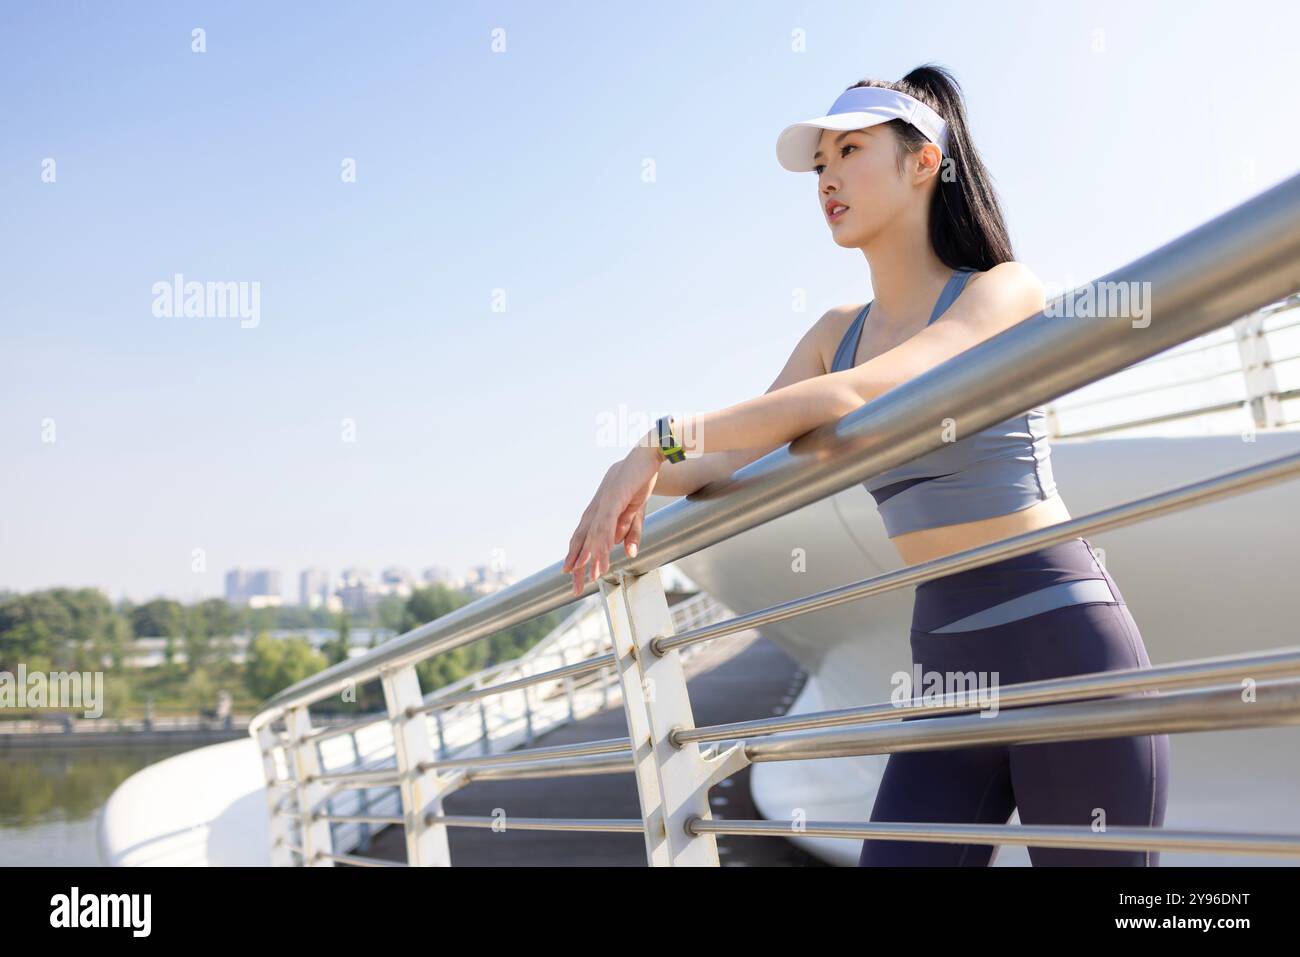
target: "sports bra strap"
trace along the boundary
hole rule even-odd
[[[931,316],[926,325],[932,324],[952,303],[960,294],[970,276],[975,271],[966,267],[960,267],[952,275],[941,292]]]

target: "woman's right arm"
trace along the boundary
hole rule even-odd
[[[708,453],[676,463],[666,463],[660,470],[653,494],[669,497],[688,495],[717,479],[730,477],[736,471],[774,450],[770,448],[749,448]],[[831,341],[832,336],[843,333],[851,319],[861,307],[841,306],[829,310],[805,334],[793,350],[784,368],[766,391],[771,392],[811,377],[827,373],[824,344]]]
[[[748,462],[740,460],[741,450],[708,453],[676,463],[667,463],[661,468],[653,494],[669,497],[688,495],[714,480],[730,476]],[[753,450],[742,450],[747,454]],[[748,461],[754,461],[759,455]]]

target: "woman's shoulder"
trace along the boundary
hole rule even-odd
[[[970,293],[973,299],[979,301],[985,308],[1016,315],[1017,319],[1030,316],[1043,310],[1046,305],[1043,283],[1026,264],[1016,261],[1005,261],[985,271],[974,271],[963,286],[962,294]]]
[[[818,344],[818,351],[822,355],[824,368],[830,370],[836,353],[856,318],[867,307],[866,303],[836,305],[825,312],[808,333],[815,338]]]
[[[1003,292],[1022,293],[1043,290],[1042,282],[1027,264],[1012,259],[995,265],[987,270],[968,270],[972,273],[966,282],[966,288],[973,288],[978,284]]]

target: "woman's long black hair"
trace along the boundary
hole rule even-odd
[[[896,82],[866,79],[849,87],[882,87],[905,93],[933,108],[947,124],[948,146],[944,157],[952,161],[947,171],[941,169],[931,205],[928,228],[931,244],[938,258],[952,269],[964,267],[982,271],[1015,258],[1002,212],[991,179],[974,146],[968,125],[960,86],[945,67],[925,63]],[[920,149],[928,140],[914,127],[902,120],[892,120],[885,124],[893,129],[901,146],[897,164],[901,173],[905,156]]]

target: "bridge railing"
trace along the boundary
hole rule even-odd
[[[1162,828],[978,825],[712,820],[708,789],[751,762],[840,757],[902,750],[1081,739],[1300,723],[1300,647],[999,688],[999,703],[1018,705],[989,722],[967,701],[876,703],[859,708],[696,728],[680,658],[682,649],[796,615],[902,588],[1071,539],[1260,488],[1300,476],[1300,453],[1179,486],[1045,528],[696,628],[675,631],[659,572],[663,565],[808,505],[944,445],[944,432],[933,427],[936,409],[961,410],[961,434],[973,433],[1276,304],[1300,290],[1300,180],[1298,175],[1082,289],[1097,303],[1139,284],[1151,314],[1060,315],[1059,302],[865,405],[647,517],[642,546],[634,560],[616,547],[608,573],[577,597],[560,563],[286,689],[266,703],[249,727],[263,748],[272,818],[274,864],[387,864],[332,849],[325,800],[334,789],[389,785],[399,789],[403,815],[382,821],[404,828],[407,864],[449,866],[448,827],[499,827],[497,819],[446,815],[443,799],[473,780],[631,772],[640,796],[641,818],[622,820],[510,818],[509,829],[642,832],[650,865],[718,865],[716,834],[786,835],[1113,849],[1199,850],[1300,856],[1300,835],[1177,831]],[[510,683],[510,687],[615,669],[628,728],[626,737],[449,760],[435,757],[427,716],[450,701],[421,693],[415,664],[599,591],[613,649]],[[383,686],[395,757],[392,769],[325,773],[315,759],[310,705],[375,679]],[[1247,703],[1239,685],[1248,679],[1255,692]]]
[[[1300,423],[1300,298],[1298,294],[1244,316],[1219,329],[1129,367],[1119,373],[1059,398],[1047,406],[1048,430],[1052,440],[1113,436],[1222,434],[1274,428]]]

